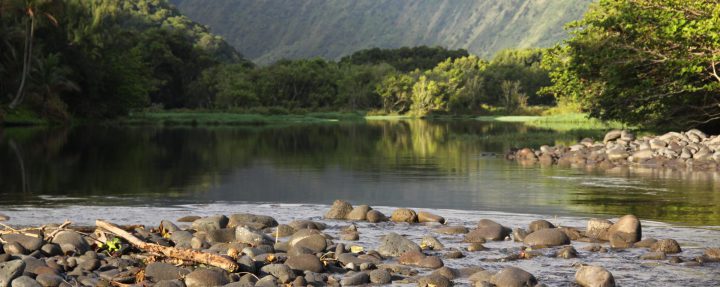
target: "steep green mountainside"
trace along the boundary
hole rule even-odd
[[[171,0],[181,11],[192,19],[209,26],[213,32],[222,35],[245,56],[259,63],[268,63],[283,58],[299,58],[319,56],[336,59],[358,50],[372,47],[395,48],[403,46],[436,45],[454,49],[462,48],[481,56],[489,56],[504,48],[546,47],[559,42],[567,36],[562,26],[567,22],[579,19],[593,0],[357,0]]]

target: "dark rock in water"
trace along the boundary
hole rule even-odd
[[[178,219],[176,220],[179,222],[191,223],[203,217],[197,216],[185,216]]]
[[[5,221],[11,220],[10,219],[10,217],[4,214],[1,214],[0,212],[0,222]]]
[[[21,276],[13,280],[11,286],[14,287],[44,287],[37,282],[37,281],[30,277],[26,276]]]
[[[50,273],[44,273],[46,274],[41,274],[36,277],[35,279],[41,286],[48,287],[55,287],[60,286],[60,284],[64,282],[64,279],[60,276],[56,274]]]
[[[672,239],[662,239],[653,244],[650,249],[652,251],[661,252],[665,253],[670,254],[680,253],[682,251],[680,246],[679,246],[678,242]]]
[[[532,246],[536,246],[549,247],[570,244],[570,240],[565,233],[556,228],[550,229],[542,229],[532,233],[526,236],[524,242],[527,245]]]
[[[432,274],[434,274],[442,276],[449,279],[449,280],[453,280],[457,278],[461,277],[460,271],[457,270],[452,268],[447,267],[443,267],[433,271]]]
[[[613,275],[609,271],[603,267],[599,266],[583,266],[578,269],[575,275],[575,279],[577,284],[584,287],[614,287],[615,283]]]
[[[44,240],[41,238],[20,234],[7,234],[0,236],[6,243],[19,243],[26,251],[31,252],[35,251],[40,249],[44,243]]]
[[[417,215],[418,219],[418,222],[424,223],[425,222],[435,222],[443,224],[447,223],[446,222],[445,218],[441,216],[424,211],[420,211]]]
[[[476,242],[474,243],[470,243],[467,248],[467,250],[471,252],[482,251],[487,250],[487,248],[481,243]]]
[[[524,229],[520,228],[514,228],[512,234],[513,240],[516,242],[523,242],[525,237],[527,236],[527,232]]]
[[[382,212],[375,210],[371,210],[367,212],[366,217],[367,221],[373,223],[384,222],[388,221],[388,219]]]
[[[23,274],[25,267],[25,263],[21,260],[7,261],[9,262],[0,263],[0,287],[9,287],[12,281]]]
[[[512,230],[497,223],[491,220],[485,219],[479,220],[479,222],[475,230],[471,231],[466,238],[471,234],[474,234],[474,236],[479,238],[483,238],[487,240],[500,241],[504,240],[510,234]]]
[[[625,233],[630,236],[624,236],[628,242],[633,243],[640,241],[642,236],[641,228],[641,224],[639,220],[636,216],[632,215],[626,215],[622,217],[608,229],[607,234],[607,238],[601,238],[606,240],[610,240],[612,235],[619,232]]]
[[[374,284],[390,284],[392,281],[392,276],[387,270],[383,269],[378,269],[370,272],[369,275],[370,282]]]
[[[352,274],[341,279],[340,284],[342,286],[352,286],[368,284],[370,281],[370,277],[367,273],[363,272],[359,272],[359,273]]]
[[[439,257],[433,256],[427,256],[421,252],[417,251],[410,251],[401,255],[398,259],[399,263],[408,265],[412,265],[424,268],[436,269],[444,266],[443,262]]]
[[[29,253],[25,249],[20,243],[14,242],[12,243],[7,243],[2,246],[3,248],[4,253],[15,256],[24,254]]]
[[[67,254],[73,252],[77,254],[83,254],[90,249],[90,247],[85,239],[79,234],[73,231],[61,231],[52,239],[52,243],[57,244],[61,247],[62,251]]]
[[[410,240],[396,233],[390,233],[382,237],[379,248],[376,250],[383,256],[387,256],[396,257],[410,251],[415,251],[420,252],[421,248],[416,244]]]
[[[547,229],[556,228],[553,224],[546,220],[538,220],[531,222],[529,225],[529,229],[530,233],[532,233],[542,229]]]
[[[558,229],[565,233],[571,241],[574,240],[578,240],[582,238],[583,238],[583,234],[578,229],[570,227],[559,227]]]
[[[462,226],[447,226],[445,227],[441,227],[434,230],[434,232],[442,234],[450,235],[461,234],[467,234],[469,231],[466,227]]]
[[[307,271],[315,272],[316,273],[320,273],[324,271],[323,265],[319,258],[312,254],[301,254],[303,255],[293,256],[289,257],[285,264],[287,264],[291,269],[302,272]]]
[[[639,257],[642,260],[665,260],[666,258],[666,254],[662,252],[649,252],[644,254]]]
[[[633,247],[640,248],[649,248],[653,246],[657,241],[656,239],[652,238],[647,238],[633,244]]]
[[[593,218],[588,221],[586,233],[586,236],[591,238],[598,239],[602,239],[607,240],[606,234],[608,230],[613,224],[610,220]]]
[[[208,269],[202,268],[198,268],[185,276],[185,283],[187,287],[194,287],[217,286],[221,286],[229,283],[229,279],[224,272]]]
[[[346,219],[356,221],[363,221],[367,220],[367,213],[372,209],[367,205],[358,205],[360,206],[356,206],[350,213],[349,212]]]
[[[499,287],[511,287],[534,286],[538,283],[536,278],[530,273],[522,269],[515,267],[506,267],[494,275],[492,283]]]
[[[354,209],[351,204],[345,201],[341,200],[336,200],[331,207],[329,211],[325,214],[324,218],[327,219],[345,220],[350,212]]]
[[[222,229],[227,227],[229,220],[226,216],[222,215],[216,215],[212,216],[206,217],[195,220],[192,224],[193,229],[197,231],[201,231],[208,232],[212,230]]]
[[[230,228],[241,226],[245,226],[245,224],[256,225],[261,229],[268,227],[274,227],[278,226],[278,222],[272,217],[264,215],[258,215],[246,213],[239,213],[228,216],[229,221],[228,222],[227,227]]]
[[[401,208],[394,210],[390,218],[391,221],[396,222],[401,222],[414,223],[418,222],[418,217],[416,212],[410,209],[404,208]]]
[[[453,248],[444,254],[444,258],[449,259],[456,259],[463,258],[464,256],[464,254],[460,250]]]
[[[436,274],[430,274],[432,275],[425,276],[418,279],[417,286],[422,287],[448,287],[453,286],[453,284],[451,280],[443,276]]]
[[[155,262],[147,265],[145,272],[145,276],[149,279],[154,282],[158,282],[164,280],[174,280],[182,278],[190,272],[188,270],[175,266],[171,264],[159,262]]]
[[[566,246],[560,250],[556,253],[556,257],[560,258],[567,259],[577,258],[578,254],[576,250],[573,246]]]
[[[266,275],[264,274],[272,275],[277,278],[278,278],[279,282],[285,284],[290,282],[295,279],[296,275],[288,265],[282,264],[270,264],[262,267],[261,269],[261,274]]]

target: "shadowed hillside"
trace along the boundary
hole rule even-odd
[[[562,27],[567,22],[579,19],[586,10],[591,0],[416,0],[362,0],[348,1],[312,0],[172,0],[184,14],[199,22],[210,26],[212,31],[223,36],[243,54],[259,63],[267,63],[283,58],[299,58],[319,56],[335,59],[361,49],[373,47],[388,48],[423,45],[433,46],[438,45],[454,49],[462,48],[481,56],[489,56],[504,48],[546,47],[557,43],[567,36]]]

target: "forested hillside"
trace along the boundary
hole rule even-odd
[[[562,28],[565,23],[581,18],[592,0],[412,0],[364,0],[344,1],[322,0],[171,0],[183,13],[198,22],[210,26],[212,31],[223,36],[244,55],[259,63],[270,63],[282,58],[304,58],[318,56],[336,59],[362,49],[375,47],[390,48],[425,45],[467,50],[471,53],[486,58],[505,48],[548,47],[558,43],[568,35]]]

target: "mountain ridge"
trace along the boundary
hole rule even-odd
[[[384,48],[425,45],[430,46],[441,46],[451,49],[466,49],[474,54],[487,57],[507,48],[548,47],[560,42],[568,35],[563,28],[565,23],[580,19],[593,0],[507,0],[503,1],[485,0],[366,0],[343,1],[323,0],[170,0],[188,17],[210,27],[213,32],[221,35],[244,55],[258,63],[265,64],[284,58],[300,58],[319,57],[338,59],[361,49],[377,47]]]

